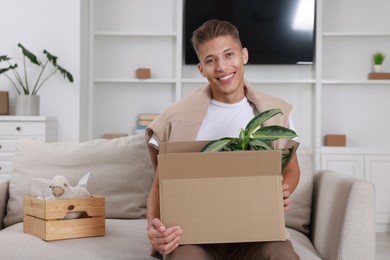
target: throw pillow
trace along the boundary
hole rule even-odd
[[[294,229],[308,235],[310,234],[310,229],[311,207],[312,202],[313,182],[313,152],[311,148],[303,147],[299,147],[297,151],[298,161],[300,168],[300,178],[299,183],[293,194],[291,196],[291,203],[288,211],[286,212],[285,217],[286,226]]]
[[[56,175],[63,175],[68,178],[72,186],[76,185],[81,176],[91,172],[88,182],[88,191],[93,195],[104,196],[106,205],[106,218],[120,218],[124,219],[145,217],[146,211],[146,201],[154,176],[146,145],[145,138],[142,134],[109,140],[99,139],[81,143],[66,143],[62,142],[48,143],[32,140],[23,140],[18,143],[13,166],[9,189],[9,199],[7,207],[7,214],[4,220],[6,226],[23,221],[23,197],[30,194],[32,178],[52,178]]]

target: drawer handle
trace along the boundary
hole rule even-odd
[[[21,131],[21,127],[19,126],[17,126],[16,129],[17,131]]]
[[[2,145],[0,145],[0,149],[2,149]]]

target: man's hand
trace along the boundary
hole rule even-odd
[[[180,236],[182,235],[183,231],[180,226],[175,226],[166,228],[159,218],[154,218],[148,228],[148,234],[149,240],[153,248],[162,254],[167,255],[176,249],[179,245]]]
[[[290,197],[291,193],[289,189],[289,185],[286,183],[282,185],[283,196],[284,210],[284,211],[288,211],[289,207],[289,205],[291,201],[289,197]]]

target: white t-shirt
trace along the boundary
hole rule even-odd
[[[212,99],[199,130],[196,140],[198,141],[203,140],[214,140],[226,137],[238,137],[241,129],[244,129],[248,123],[258,112],[255,106],[245,97],[239,102],[232,104],[223,103]],[[153,135],[149,142],[158,148],[159,146],[158,142],[154,135]],[[291,115],[290,113],[288,120],[288,127],[295,131]]]

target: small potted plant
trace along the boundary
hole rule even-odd
[[[374,72],[381,72],[381,67],[384,61],[385,57],[385,55],[381,52],[376,52],[375,54],[374,52],[373,59],[373,68]]]
[[[0,67],[0,75],[3,74],[10,81],[17,93],[15,105],[15,115],[39,115],[39,96],[37,95],[41,88],[48,79],[58,72],[67,80],[72,83],[73,82],[73,78],[72,74],[56,63],[58,58],[50,53],[46,50],[42,50],[47,60],[42,61],[34,54],[28,50],[21,44],[16,45],[20,48],[23,54],[23,72],[22,76],[17,70],[18,66],[15,62],[11,62],[11,58],[6,55],[0,55],[0,63],[7,63],[7,67]],[[28,75],[28,70],[26,64],[26,59],[32,64],[38,67],[38,75],[34,77]],[[34,80],[30,79],[34,78]]]

